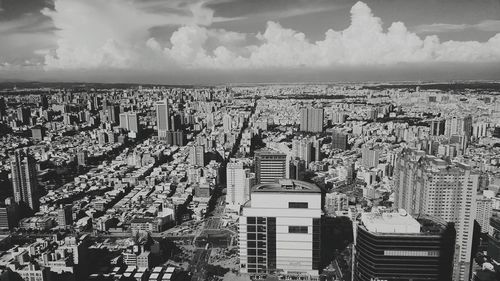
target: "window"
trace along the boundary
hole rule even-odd
[[[306,226],[289,226],[289,233],[301,233],[305,234],[308,233],[308,227]]]
[[[308,203],[306,202],[289,202],[289,208],[308,208]]]

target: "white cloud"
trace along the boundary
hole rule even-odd
[[[437,23],[420,25],[416,26],[415,31],[418,33],[433,33],[454,32],[463,31],[468,29],[492,32],[500,32],[500,20],[485,20],[475,24],[455,24]]]
[[[212,21],[222,20],[214,18],[214,13],[205,7],[203,2],[187,4],[185,13],[176,13],[169,17],[150,12],[135,6],[134,2],[113,0],[55,0],[55,11],[44,11],[46,15],[52,18],[55,26],[60,29],[56,34],[59,38],[57,48],[54,53],[46,56],[45,63],[47,69],[83,69],[106,68],[128,69],[143,68],[167,71],[180,68],[189,69],[217,69],[224,70],[278,68],[333,68],[341,66],[392,65],[404,63],[453,62],[465,62],[470,63],[500,61],[500,33],[485,42],[468,41],[464,42],[454,41],[441,42],[436,35],[422,37],[408,30],[402,21],[393,23],[384,31],[381,19],[373,15],[371,9],[362,2],[356,3],[351,10],[351,25],[342,31],[328,30],[323,40],[312,42],[303,33],[283,27],[278,23],[269,21],[264,32],[253,35],[258,43],[251,45],[247,43],[248,35],[236,32],[210,28]],[[181,25],[171,36],[166,45],[159,43],[166,41],[150,37],[149,29],[168,24]],[[495,25],[490,22],[481,27],[490,28]],[[174,8],[179,9],[179,5],[175,3]]]

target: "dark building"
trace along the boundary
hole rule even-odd
[[[497,262],[500,262],[500,217],[491,217],[490,220],[491,231],[489,235],[488,236],[488,244],[487,253],[491,258]]]
[[[292,179],[299,180],[303,180],[304,174],[304,173],[306,170],[306,164],[304,160],[296,159],[289,162],[289,178]]]
[[[57,212],[58,214],[57,220],[58,224],[60,227],[64,227],[70,225],[72,225],[73,221],[72,212],[72,206],[71,204],[67,204],[60,207]]]
[[[167,130],[165,139],[167,143],[167,144],[172,145],[182,146],[185,145],[186,141],[186,137],[183,131],[168,131]]]
[[[112,124],[118,124],[119,122],[120,107],[117,105],[109,105],[105,107],[104,108],[103,115],[101,119],[106,121]]]
[[[18,225],[19,219],[19,211],[18,204],[13,201],[12,198],[7,198],[5,201],[5,205],[1,206],[0,207],[0,229],[10,229]]]
[[[19,107],[17,110],[17,118],[21,123],[23,125],[29,125],[30,123],[31,111],[29,107]]]
[[[348,135],[340,132],[334,131],[332,134],[332,141],[331,148],[334,149],[348,150]]]
[[[446,121],[444,120],[434,120],[430,121],[430,132],[432,136],[437,136],[444,135],[445,133],[445,127]]]
[[[443,281],[452,281],[454,247],[456,234],[453,224],[448,224],[429,217],[419,217],[418,221],[403,211],[394,213],[366,213],[362,214],[360,223],[357,228],[353,281],[391,280],[406,281],[422,281],[426,280]]]
[[[257,183],[275,183],[278,179],[282,179],[286,177],[286,155],[282,153],[272,150],[265,149],[267,150],[260,150],[255,153],[255,169],[256,179]]]
[[[49,106],[48,97],[47,95],[41,95],[40,98],[40,107],[45,110],[48,109]]]

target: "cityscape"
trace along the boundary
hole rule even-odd
[[[500,4],[479,0],[476,6],[456,7],[452,0],[422,1],[420,11],[409,1],[366,1],[260,1],[224,0],[188,1],[134,0],[91,0],[0,1],[0,213],[0,281],[249,281],[259,280],[366,281],[500,281],[500,67]],[[433,9],[450,9],[450,16],[440,19]],[[324,29],[324,40],[316,35],[311,30]],[[342,23],[332,20],[332,14],[345,16]],[[386,25],[378,14],[395,22]],[[424,19],[415,22],[415,13]],[[256,22],[261,27],[249,31]]]

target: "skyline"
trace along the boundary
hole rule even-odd
[[[500,3],[496,1],[424,1],[417,6],[409,1],[255,1],[251,3],[234,0],[191,1],[187,2],[150,0],[123,1],[117,0],[108,1],[94,0],[84,2],[75,0],[35,1],[4,1],[0,2],[0,38],[4,39],[0,45],[0,81],[114,82],[182,84],[275,82],[400,81],[498,80],[500,70]]]

